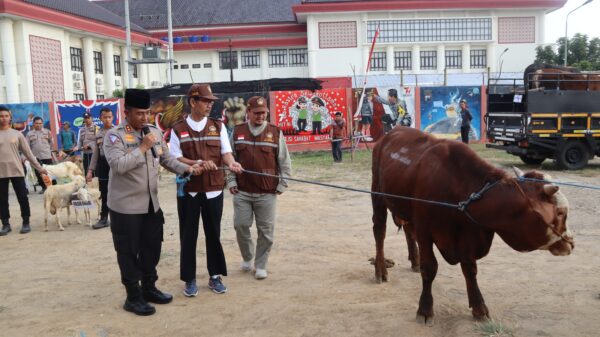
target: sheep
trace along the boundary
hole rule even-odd
[[[83,176],[82,170],[75,164],[69,161],[67,161],[54,165],[43,165],[46,170],[58,181],[67,179],[73,181],[73,176]]]
[[[91,201],[95,204],[98,210],[98,218],[100,217],[101,207],[101,194],[99,189],[91,187],[89,184],[84,187],[80,188],[77,193],[78,200]],[[88,225],[91,226],[91,218],[90,214],[89,209],[84,209],[84,216],[87,221],[88,219]],[[79,214],[77,209],[75,209],[76,219],[76,223],[80,224]]]
[[[81,187],[85,186],[85,178],[82,176],[74,176],[72,182],[62,185],[57,185],[49,186],[44,194],[45,224],[45,231],[48,231],[48,211],[51,214],[56,215],[56,221],[58,226],[61,231],[65,231],[61,223],[58,211],[63,208],[67,208],[68,220],[70,223],[70,207],[72,199],[72,194],[78,191]]]

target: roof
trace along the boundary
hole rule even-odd
[[[172,21],[173,27],[191,27],[215,25],[280,23],[287,22],[297,23],[291,6],[300,4],[302,0],[172,0]],[[166,1],[162,0],[130,0],[130,17],[132,22],[149,30],[158,29],[166,29],[168,25]],[[94,2],[120,16],[124,16],[123,0],[106,0]]]
[[[24,0],[24,2],[74,15],[110,24],[119,27],[125,27],[125,22],[124,18],[100,6],[95,2],[91,2],[87,0]],[[140,26],[132,23],[131,30],[147,34],[150,33]]]

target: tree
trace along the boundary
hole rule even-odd
[[[600,38],[597,37],[589,40],[587,35],[578,33],[568,40],[568,56],[567,60],[569,65],[585,71],[600,70]],[[536,47],[536,58],[535,62],[564,65],[565,37],[560,37],[555,45],[559,46],[555,53],[553,46],[549,45],[544,47],[540,46]]]
[[[112,96],[115,98],[123,98],[124,94],[123,96],[123,91],[119,89],[115,89],[112,93]]]
[[[557,56],[552,47],[552,46],[548,45],[544,47],[540,46],[536,47],[536,63],[541,62],[541,63],[556,64],[557,62]]]

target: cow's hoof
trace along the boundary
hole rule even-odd
[[[416,319],[418,323],[420,323],[426,326],[430,327],[434,326],[434,315],[428,316],[417,313]]]
[[[416,273],[419,273],[420,271],[420,265],[412,265],[411,268],[412,271]]]
[[[482,306],[477,307],[473,307],[472,312],[474,319],[478,321],[482,321],[490,319],[488,307],[484,304],[480,305]]]

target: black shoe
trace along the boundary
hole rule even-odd
[[[165,293],[161,291],[154,286],[148,286],[150,287],[146,287],[142,290],[143,298],[148,302],[149,302],[157,304],[166,304],[170,303],[173,299],[173,297],[171,294]]]
[[[30,232],[31,230],[29,221],[29,217],[24,217],[23,220],[22,227],[20,231],[20,234],[25,234]]]
[[[137,315],[144,316],[148,316],[154,314],[156,311],[154,307],[146,302],[142,297],[129,298],[128,296],[123,306],[123,309],[129,312],[131,312]]]
[[[93,229],[100,229],[106,227],[108,227],[108,220],[105,218],[101,219],[97,222],[97,223],[92,226]]]
[[[2,219],[2,228],[0,231],[0,236],[4,236],[11,232],[11,226],[8,219]]]

